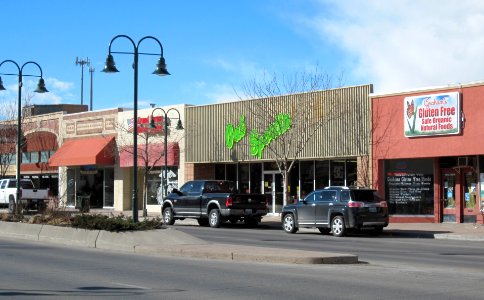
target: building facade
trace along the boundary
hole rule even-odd
[[[283,205],[316,189],[332,185],[349,185],[370,186],[372,176],[369,168],[370,112],[370,104],[368,96],[372,91],[372,84],[328,90],[226,103],[190,107],[186,107],[186,140],[185,173],[186,179],[226,179],[236,181],[240,192],[263,193],[269,197],[270,214],[279,214]],[[283,186],[287,187],[285,194]]]
[[[392,222],[451,222],[460,223],[467,222],[483,224],[484,174],[482,167],[484,162],[484,144],[480,142],[484,137],[481,122],[484,109],[482,102],[484,98],[484,82],[473,83],[454,85],[387,94],[374,94],[370,95],[372,107],[372,156],[374,181],[381,197],[388,201]]]
[[[50,167],[59,167],[59,201],[68,207],[79,207],[82,200],[87,198],[91,208],[103,208],[121,211],[132,209],[133,189],[133,128],[137,123],[138,129],[138,157],[137,161],[138,169],[138,209],[158,212],[160,208],[157,201],[158,196],[164,191],[160,187],[162,180],[162,170],[167,164],[167,184],[172,188],[178,186],[178,181],[184,179],[183,168],[180,168],[180,158],[183,159],[184,142],[183,137],[183,131],[178,132],[172,122],[168,127],[166,133],[168,144],[165,161],[164,140],[165,134],[164,125],[164,118],[156,112],[162,109],[166,111],[173,109],[180,111],[180,116],[169,114],[168,119],[180,117],[183,122],[184,112],[184,105],[169,107],[138,110],[138,122],[133,122],[133,111],[120,108],[63,115],[59,138],[59,148],[49,160]],[[150,127],[152,117],[154,121],[154,128]]]

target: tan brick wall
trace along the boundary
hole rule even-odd
[[[186,163],[185,166],[185,177],[186,181],[192,180],[203,179],[215,179],[215,165],[213,164],[196,164]]]

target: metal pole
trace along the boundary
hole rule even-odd
[[[134,50],[134,107],[133,145],[134,149],[133,150],[133,193],[132,202],[133,222],[138,222],[138,160],[138,139],[137,141],[138,135],[138,49],[135,45]]]
[[[163,190],[163,195],[166,196],[167,196],[167,151],[168,146],[167,142],[168,128],[168,124],[167,113],[165,113],[164,120],[164,180],[163,185],[164,183]]]
[[[95,70],[95,69],[91,67],[89,68],[90,76],[90,111],[94,110],[93,109],[93,73]]]
[[[16,194],[15,213],[20,215],[20,182],[21,154],[21,92],[23,83],[22,82],[22,69],[19,70],[18,85],[18,101],[17,124],[17,149],[16,172]]]

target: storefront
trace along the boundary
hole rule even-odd
[[[177,105],[168,107],[155,107],[138,110],[137,130],[138,134],[137,142],[138,188],[138,203],[139,209],[159,213],[161,209],[160,202],[164,196],[174,188],[178,187],[180,182],[185,182],[184,168],[185,126],[185,105]],[[134,161],[133,154],[133,111],[123,111],[118,114],[117,138],[118,158],[118,176],[115,181],[115,199],[123,199],[122,208],[115,207],[118,210],[132,210],[133,172]]]
[[[186,161],[186,179],[224,179],[236,181],[240,193],[263,193],[268,196],[270,213],[277,214],[281,212],[282,206],[304,196],[311,191],[328,186],[342,185],[370,186],[369,153],[370,104],[368,96],[372,90],[372,85],[363,85],[322,91],[202,106],[187,107],[187,136]]]
[[[113,207],[114,203],[114,196],[113,192],[114,182],[115,147],[115,140],[114,136],[96,136],[69,140],[65,140],[62,145],[49,160],[50,166],[63,167],[65,172],[63,178],[65,182],[63,198],[65,205],[69,207],[79,207],[82,200],[87,198],[91,208]]]
[[[481,203],[484,180],[484,174],[481,167],[484,162],[484,144],[479,142],[484,138],[482,123],[484,91],[484,81],[466,84],[388,94],[374,94],[370,96],[372,104],[372,157],[375,186],[379,192],[388,202],[391,215],[391,222],[430,222],[483,223],[483,213],[484,203]]]
[[[83,200],[88,202],[90,208],[114,208],[115,204],[114,187],[117,151],[116,136],[116,127],[118,108],[95,112],[86,112],[67,114],[62,117],[62,124],[59,130],[59,148],[53,153],[48,161],[50,167],[56,168],[59,180],[58,197],[60,205],[64,205],[68,207],[80,207]]]

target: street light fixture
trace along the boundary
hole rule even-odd
[[[40,93],[44,93],[48,92],[45,86],[42,69],[39,64],[33,61],[29,61],[25,63],[20,67],[15,61],[11,60],[5,60],[0,63],[0,68],[3,64],[8,62],[13,64],[18,68],[18,73],[0,73],[2,75],[7,75],[18,76],[18,100],[17,123],[17,146],[16,169],[16,202],[13,208],[9,209],[11,212],[20,213],[20,186],[21,150],[21,93],[23,84],[22,80],[24,76],[29,77],[40,77],[39,81],[36,88],[34,92]],[[40,72],[40,76],[38,75],[23,74],[23,70],[25,66],[30,64],[34,64],[39,68]],[[0,76],[0,90],[5,90],[3,83]]]
[[[164,147],[164,175],[162,180],[163,192],[163,197],[167,195],[167,153],[168,143],[167,145],[168,129],[169,124],[168,121],[168,113],[173,110],[177,112],[178,114],[178,120],[176,128],[178,130],[182,130],[184,129],[182,123],[180,113],[176,108],[171,108],[166,111],[162,108],[158,107],[153,110],[151,114],[151,118],[150,127],[155,128],[156,128],[155,122],[153,117],[156,110],[161,110],[163,113],[163,119]]]
[[[157,67],[153,73],[154,74],[162,76],[171,74],[166,69],[165,61],[163,57],[163,48],[161,43],[157,38],[150,36],[146,36],[140,39],[137,44],[133,40],[133,39],[126,35],[117,35],[109,42],[109,50],[105,66],[102,72],[109,73],[114,73],[119,72],[115,65],[114,59],[111,53],[126,54],[134,55],[134,61],[133,65],[134,71],[134,113],[133,120],[134,124],[133,129],[133,190],[132,205],[133,221],[138,223],[138,185],[137,181],[138,175],[138,165],[137,158],[138,144],[137,140],[138,136],[138,58],[139,54],[148,55],[160,55],[158,62]],[[135,52],[117,52],[111,51],[112,43],[118,38],[127,38],[132,44]],[[140,43],[146,39],[151,39],[157,42],[160,47],[160,54],[148,53],[139,53],[138,50]]]

